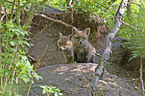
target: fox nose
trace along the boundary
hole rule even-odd
[[[83,44],[82,40],[81,42],[80,40],[80,44]]]
[[[65,50],[67,48],[63,46],[64,47],[60,47],[60,50]]]

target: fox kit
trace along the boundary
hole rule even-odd
[[[58,39],[57,44],[60,49],[61,50],[62,50],[67,60],[67,63],[72,63],[74,59],[74,55],[73,48],[72,39],[73,39],[72,35],[67,36],[63,36],[60,32],[59,34],[60,36],[59,37],[59,41]]]
[[[85,29],[84,31],[80,31],[73,33],[73,46],[75,58],[77,62],[94,62],[95,61],[95,57],[96,49],[92,46],[88,40],[88,39],[90,32],[90,28]]]

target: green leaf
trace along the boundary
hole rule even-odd
[[[43,89],[42,94],[45,94],[47,92],[44,90]]]
[[[15,40],[13,40],[10,42],[11,46],[15,46],[17,44]]]
[[[35,72],[33,72],[34,77],[38,80],[40,79],[44,79],[42,77]]]

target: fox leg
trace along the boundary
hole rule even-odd
[[[86,59],[85,62],[88,63],[90,62],[91,56],[89,54],[87,57],[86,55]]]
[[[95,54],[94,53],[90,55],[87,55],[86,57],[86,61],[87,63],[90,62],[94,63],[95,61]]]
[[[93,54],[90,60],[92,63],[95,63],[95,55]]]
[[[68,58],[67,56],[67,64],[70,63],[72,63],[74,61],[74,57],[73,56],[69,56]]]

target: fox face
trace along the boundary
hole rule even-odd
[[[90,32],[90,28],[87,28],[83,31],[78,31],[74,33],[73,34],[73,39],[74,37],[73,41],[73,45],[74,55],[74,59],[78,62],[95,62],[95,54],[96,50],[91,44],[88,40],[88,39]]]
[[[89,33],[90,35],[90,28],[88,28],[83,31],[74,32],[76,33],[74,35],[73,33],[74,43],[75,44],[80,47],[83,46],[85,46],[88,41]]]
[[[59,32],[60,37],[59,35],[59,40],[57,42],[58,47],[62,50],[70,50],[68,49],[72,48],[72,35],[66,36],[64,36],[60,33]]]
[[[72,63],[74,59],[74,55],[73,46],[72,39],[72,35],[66,36],[64,36],[60,33],[59,32],[60,37],[59,35],[59,40],[58,38],[57,44],[60,49],[61,50],[62,50],[66,58],[67,62],[68,63]]]

